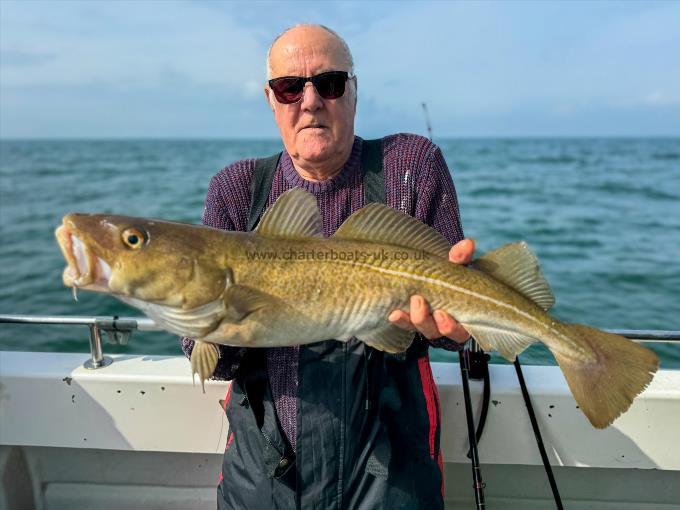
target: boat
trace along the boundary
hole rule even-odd
[[[191,378],[188,360],[182,356],[103,355],[100,331],[109,331],[115,340],[123,343],[132,330],[155,329],[150,319],[99,317],[33,317],[4,315],[0,321],[88,325],[90,333],[90,357],[79,353],[0,352],[0,510],[115,509],[214,509],[222,456],[230,430],[219,400],[225,398],[228,382],[207,381],[204,394]],[[660,369],[649,387],[635,400],[629,411],[604,430],[594,429],[576,406],[558,366],[523,366],[523,372],[564,507],[571,509],[680,509],[680,370]],[[489,365],[491,394],[486,424],[478,447],[486,504],[489,509],[547,509],[555,506],[513,365]],[[432,363],[433,374],[438,387],[442,412],[442,440],[446,509],[475,508],[461,375],[458,363]],[[650,340],[680,339],[678,332],[627,331],[627,337]],[[481,412],[482,382],[470,381],[471,395],[475,416]]]

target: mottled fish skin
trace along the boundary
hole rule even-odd
[[[269,347],[299,345],[332,338],[345,341],[355,337],[385,352],[402,352],[412,343],[413,335],[389,323],[387,317],[394,309],[408,310],[411,295],[422,295],[433,309],[442,309],[458,319],[486,351],[496,350],[510,362],[532,342],[542,341],[555,356],[580,407],[595,427],[608,426],[651,381],[659,360],[651,351],[625,339],[586,326],[560,323],[546,312],[555,300],[533,254],[524,243],[513,243],[481,257],[470,268],[447,261],[448,244],[436,232],[415,220],[378,204],[371,204],[352,215],[331,239],[321,236],[321,222],[314,197],[298,189],[285,193],[265,215],[255,233],[228,232],[201,226],[113,215],[66,215],[56,234],[68,265],[63,276],[66,286],[110,293],[144,312],[169,331],[197,339],[191,366],[202,382],[212,374],[218,358],[213,343],[251,347]]]
[[[385,322],[390,312],[396,309],[408,310],[410,295],[421,294],[434,309],[444,309],[466,325],[487,321],[491,315],[498,327],[521,331],[543,337],[548,333],[560,335],[553,319],[532,302],[485,274],[428,254],[395,246],[382,246],[329,239],[321,240],[285,241],[258,238],[244,250],[231,245],[229,263],[236,282],[257,289],[266,289],[267,293],[280,299],[295,319],[291,325],[293,331],[279,330],[281,341],[292,335],[293,341],[356,337],[356,332],[376,327]],[[313,253],[329,254],[329,259],[281,260],[291,253]],[[371,257],[361,260],[349,260],[357,253],[386,254],[384,260]],[[252,260],[252,253],[268,254],[268,261]],[[337,260],[330,260],[330,254],[334,254]]]

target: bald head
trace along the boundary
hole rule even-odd
[[[267,79],[283,75],[278,73],[282,63],[291,58],[299,58],[303,52],[324,53],[332,55],[337,62],[342,64],[346,71],[353,74],[354,66],[352,55],[346,42],[335,32],[329,28],[322,25],[312,24],[300,24],[287,29],[274,39],[267,54]]]

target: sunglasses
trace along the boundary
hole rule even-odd
[[[284,104],[292,104],[298,102],[302,99],[305,85],[308,81],[312,83],[318,94],[324,99],[336,99],[342,97],[345,91],[345,87],[346,81],[350,78],[354,78],[348,72],[342,71],[330,71],[310,77],[303,77],[287,76],[269,80],[269,86],[278,102]]]

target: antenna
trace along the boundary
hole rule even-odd
[[[429,139],[432,140],[432,129],[429,117],[427,106],[425,102],[422,102],[421,104],[424,111],[425,118],[428,134]]]

